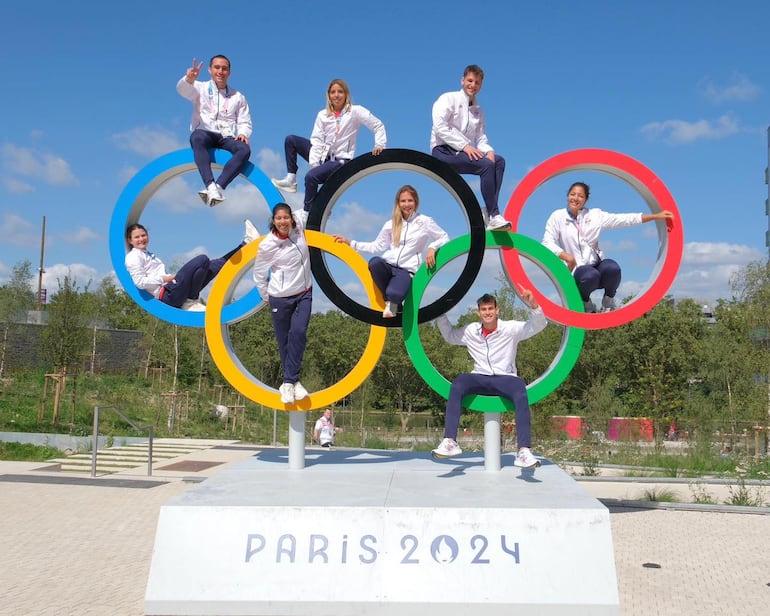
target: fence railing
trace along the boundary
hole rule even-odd
[[[116,407],[112,406],[97,407],[94,407],[93,434],[91,474],[92,478],[96,476],[98,445],[100,410],[111,410],[118,414],[121,418],[135,429],[139,431],[148,431],[149,440],[148,447],[147,475],[151,477],[152,473],[154,426],[150,425],[145,426],[141,426],[135,423]]]

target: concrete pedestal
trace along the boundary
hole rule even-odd
[[[457,616],[469,614],[510,615],[514,609],[533,615],[579,614],[616,615],[620,613],[608,510],[555,465],[546,461],[534,472],[513,467],[514,454],[502,454],[500,472],[488,472],[482,455],[467,454],[437,463],[426,453],[350,450],[307,450],[303,470],[289,469],[287,449],[260,451],[253,459],[221,472],[162,508],[145,599],[146,615],[259,615],[344,616],[348,615]]]

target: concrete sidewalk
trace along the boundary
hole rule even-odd
[[[0,462],[0,511],[4,531],[0,537],[0,615],[50,614],[142,616],[145,591],[160,507],[218,471],[253,456],[256,448],[229,442],[209,442],[211,448],[155,464],[152,478],[132,470],[94,479],[38,470],[44,463]],[[710,614],[752,615],[770,612],[770,515],[637,509],[610,506],[621,610],[625,616]],[[597,498],[627,498],[617,484],[580,484]]]

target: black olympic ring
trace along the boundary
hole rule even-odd
[[[428,322],[447,312],[459,303],[472,286],[482,266],[486,244],[486,231],[480,205],[475,195],[463,178],[445,163],[427,153],[406,149],[386,149],[377,156],[368,153],[354,158],[332,174],[322,186],[310,209],[307,222],[307,229],[323,232],[333,206],[346,189],[360,179],[376,172],[390,170],[404,170],[417,172],[433,179],[445,187],[464,209],[469,223],[470,244],[465,265],[456,282],[438,299],[418,311],[418,323]],[[329,272],[323,251],[310,246],[311,267],[314,278],[327,297],[339,308],[354,318],[372,325],[390,327],[402,327],[402,315],[398,314],[395,318],[384,318],[380,312],[356,302],[342,291]]]

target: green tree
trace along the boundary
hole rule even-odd
[[[756,360],[749,370],[758,370],[753,375],[758,382],[764,382],[765,390],[764,416],[761,421],[766,425],[770,422],[770,263],[766,261],[757,261],[750,264],[733,276],[731,285],[735,300],[741,304],[745,310],[745,332],[752,344]]]
[[[110,327],[117,329],[139,330],[147,320],[147,313],[121,288],[116,285],[112,277],[104,277],[97,288],[98,310],[99,317]]]
[[[58,286],[58,291],[49,302],[48,311],[48,322],[41,340],[43,354],[53,367],[71,372],[78,367],[83,356],[87,352],[89,340],[88,321],[88,316],[84,309],[85,302],[81,298],[76,280],[67,274],[63,280],[57,280]]]
[[[5,370],[7,344],[9,335],[17,327],[15,322],[19,319],[20,314],[34,306],[35,296],[29,284],[32,277],[32,266],[30,260],[24,260],[15,264],[12,269],[12,275],[8,282],[0,288],[0,322],[2,326],[2,341],[0,351],[0,377],[4,376]]]

